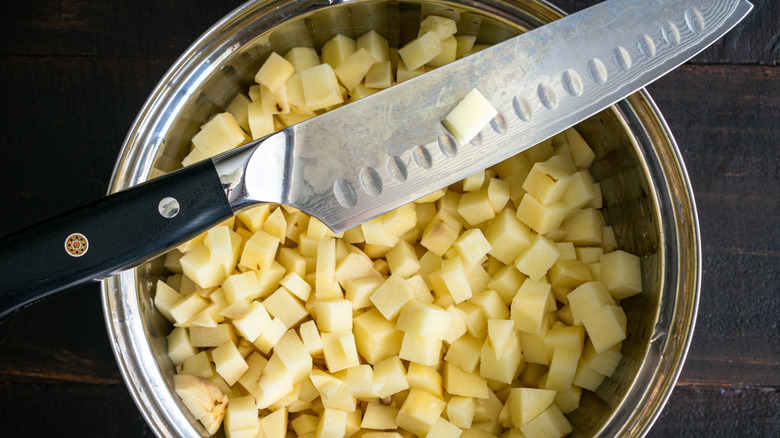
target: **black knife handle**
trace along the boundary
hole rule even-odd
[[[150,259],[168,249],[201,233],[210,227],[230,217],[233,213],[211,159],[103,198],[0,239],[0,322],[15,311],[62,290],[94,280],[98,280]],[[174,217],[168,218],[175,209],[176,201],[179,207]],[[161,203],[169,207],[160,211]]]

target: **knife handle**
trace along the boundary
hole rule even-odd
[[[166,250],[199,234],[208,228],[232,216],[233,213],[212,160],[205,160],[199,163],[126,190],[118,192],[7,236],[0,238],[0,322],[16,311],[53,294],[71,287],[107,277],[129,267],[150,259]]]

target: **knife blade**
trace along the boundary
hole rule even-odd
[[[264,201],[291,205],[315,217],[337,232],[350,228],[490,166],[549,137],[624,98],[700,52],[737,24],[753,7],[746,0],[609,0],[346,106],[288,128],[240,148],[107,197],[0,239],[0,320],[19,309],[53,293],[92,280],[102,279],[160,254],[250,206]],[[459,144],[440,122],[473,88],[479,90],[499,113],[471,143]]]

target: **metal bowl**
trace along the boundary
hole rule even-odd
[[[643,293],[622,301],[629,323],[627,340],[623,344],[623,358],[614,376],[604,381],[596,392],[583,391],[581,408],[568,415],[577,436],[643,436],[660,413],[674,386],[689,347],[697,311],[701,270],[701,253],[697,218],[690,184],[676,144],[656,105],[643,90],[576,126],[597,154],[591,171],[602,186],[605,216],[621,247],[642,257]],[[421,14],[459,15],[461,27],[479,24],[478,42],[494,43],[561,17],[564,13],[544,1],[522,0],[371,1],[264,0],[242,6],[213,26],[185,52],[156,87],[131,127],[116,165],[110,189],[112,193],[174,169],[187,152],[190,138],[210,116],[223,110],[238,91],[246,91],[260,62],[273,50],[281,53],[298,44],[318,47],[338,32],[354,37],[374,28],[395,44],[415,38]],[[173,364],[167,356],[166,339],[172,326],[155,310],[151,293],[156,279],[166,274],[159,259],[106,280],[102,284],[105,319],[119,367],[141,413],[158,436],[207,436],[203,427],[193,419],[172,389]]]

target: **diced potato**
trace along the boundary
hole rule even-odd
[[[215,365],[216,370],[228,385],[233,385],[244,373],[248,369],[248,365],[241,355],[233,342],[228,341],[213,349],[211,355]]]
[[[369,70],[375,62],[372,54],[368,50],[361,48],[354,52],[336,67],[334,71],[339,80],[347,90],[351,91],[355,89],[365,77]]]
[[[273,51],[270,56],[256,74],[255,79],[257,83],[267,88],[271,93],[275,93],[279,90],[284,87],[286,81],[295,71],[294,65]]]
[[[624,251],[620,250],[605,254],[601,258],[600,280],[615,299],[620,300],[624,299],[642,292],[642,284],[641,267],[639,257]]]
[[[229,112],[219,114],[202,126],[199,132],[192,138],[192,142],[196,149],[205,157],[210,157],[234,148],[238,146],[246,141],[246,135],[243,131],[240,126]]]
[[[626,339],[626,317],[625,313],[621,307],[616,305],[605,305],[582,321],[596,352],[600,353],[610,348]]]
[[[260,101],[262,105],[262,109],[265,114],[286,114],[290,112],[290,107],[287,95],[287,88],[283,85],[275,91],[272,91],[268,88],[261,85],[260,91],[261,93],[261,97]]]
[[[455,138],[459,143],[465,145],[472,139],[497,115],[497,111],[490,103],[477,89],[473,89],[465,96],[445,118],[442,123]]]
[[[396,420],[398,413],[398,409],[392,406],[383,405],[376,402],[369,402],[366,407],[362,418],[361,427],[365,429],[386,430],[396,429],[398,426]]]
[[[532,239],[530,244],[518,257],[514,263],[516,268],[522,273],[526,275],[533,280],[538,280],[543,277],[556,261],[559,255],[557,248],[550,240],[540,235],[535,235]]]
[[[564,415],[556,405],[552,404],[547,409],[532,420],[519,428],[525,436],[552,437],[562,437],[568,434],[572,431],[572,427]]]
[[[400,352],[403,337],[403,333],[395,329],[394,324],[388,321],[375,309],[372,309],[354,318],[353,323],[353,331],[355,338],[358,351],[362,357],[370,363],[375,364]]]
[[[482,399],[489,397],[489,390],[486,379],[475,373],[467,373],[455,365],[445,360],[443,376],[443,384],[446,391],[451,394]]]
[[[446,406],[445,402],[437,397],[421,389],[413,388],[399,410],[396,420],[399,426],[419,436],[425,436],[433,426]]]
[[[454,36],[451,36],[441,41],[441,50],[439,54],[425,64],[432,67],[440,67],[456,60],[457,48],[457,41]]]
[[[553,390],[530,388],[514,388],[510,390],[508,402],[511,413],[511,419],[513,427],[518,429],[535,418],[551,406],[555,397],[555,391]]]
[[[412,291],[404,278],[394,274],[389,277],[382,285],[377,288],[371,296],[370,300],[383,316],[388,320],[394,319],[400,312],[404,305],[414,298]]]
[[[441,41],[436,31],[430,31],[410,42],[398,50],[399,56],[408,70],[415,70],[421,67],[430,61],[442,51]]]
[[[323,109],[343,102],[343,98],[339,89],[338,80],[332,67],[328,64],[322,64],[299,72],[303,89],[306,106],[311,110]]]
[[[540,334],[543,328],[544,316],[554,299],[551,293],[551,288],[549,284],[526,279],[513,299],[511,306],[511,317],[514,322],[517,329],[524,332]]]
[[[453,36],[457,31],[457,25],[455,21],[450,18],[433,15],[428,15],[420,24],[420,33],[426,33],[430,31],[435,32],[437,37],[441,40],[447,39]]]
[[[333,69],[337,68],[340,64],[356,51],[356,41],[342,34],[338,34],[324,44],[321,50],[321,56],[322,62],[328,64]]]
[[[388,88],[392,85],[393,79],[393,74],[390,61],[386,61],[376,62],[370,67],[365,77],[365,86],[374,89],[383,89]]]

